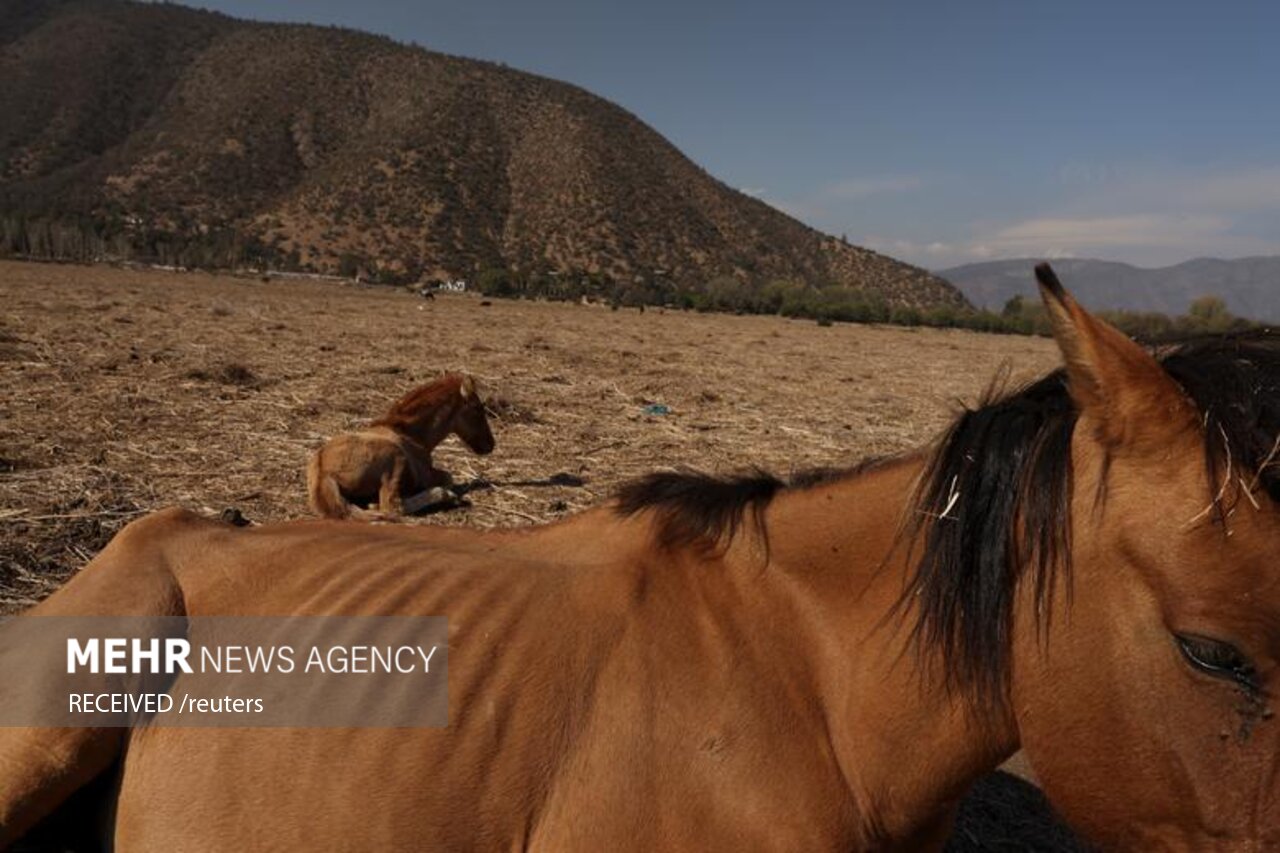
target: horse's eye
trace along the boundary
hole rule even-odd
[[[1176,639],[1184,658],[1194,667],[1214,677],[1230,679],[1246,687],[1257,690],[1256,669],[1238,648],[1229,643],[1195,635],[1177,634]]]

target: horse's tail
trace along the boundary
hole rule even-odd
[[[315,513],[323,517],[341,519],[351,517],[352,507],[342,494],[337,482],[323,467],[321,459],[323,447],[312,454],[309,460],[307,470],[307,487],[310,506]]]
[[[170,618],[186,616],[183,594],[166,555],[179,540],[186,541],[221,525],[180,510],[165,510],[136,521],[115,536],[105,549],[63,587],[29,612],[34,616],[116,616]],[[0,840],[0,849],[5,849],[120,759],[129,729],[98,727],[15,727],[0,727]],[[20,656],[30,652],[19,645],[21,636],[13,632],[0,643],[0,656]],[[3,690],[38,691],[52,689],[38,681],[4,685]],[[5,627],[19,632],[25,618],[19,617]],[[41,700],[48,698],[65,707],[66,697],[33,697]]]

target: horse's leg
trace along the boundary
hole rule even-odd
[[[402,504],[405,514],[414,514],[430,507],[442,505],[452,505],[457,503],[459,499],[458,495],[448,488],[437,486],[425,490],[407,498],[404,498]]]
[[[435,487],[449,488],[455,483],[451,473],[445,470],[437,468],[428,463],[428,468],[426,473],[420,480],[424,488]]]
[[[324,447],[312,454],[308,462],[307,473],[307,485],[309,504],[315,513],[324,517],[340,519],[350,517],[352,508],[342,493],[340,488],[332,473],[326,469],[323,460]]]
[[[384,473],[381,480],[378,509],[383,514],[390,516],[398,516],[404,514],[402,502],[401,489],[406,467],[406,462],[403,454],[396,453],[391,470]]]
[[[402,500],[405,514],[413,514],[434,506],[455,505],[460,501],[459,495],[450,488],[453,482],[452,476],[446,471],[434,467],[429,458],[424,461],[415,459],[418,463],[415,467],[415,479],[422,491]]]
[[[107,769],[119,756],[128,730],[123,728],[53,727],[0,727],[0,850],[7,847],[72,794]],[[65,586],[29,612],[35,616],[93,616],[178,617],[184,615],[182,595],[159,546],[178,530],[213,523],[179,511],[163,511],[131,524]],[[18,638],[19,647],[0,641],[0,655],[22,655],[21,636],[23,617],[18,617],[5,628],[10,638]],[[40,691],[44,686],[38,680],[0,685],[0,691]],[[66,702],[66,697],[47,697],[60,704]]]

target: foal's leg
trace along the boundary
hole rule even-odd
[[[379,495],[378,509],[384,514],[392,516],[402,515],[405,511],[402,503],[401,492],[401,484],[405,474],[406,462],[402,454],[396,454],[391,471],[383,473]]]
[[[424,486],[422,491],[404,499],[403,506],[405,514],[413,514],[431,507],[458,504],[459,495],[449,488],[454,480],[448,472],[429,466],[425,473],[420,475],[419,483]]]
[[[414,514],[431,507],[443,505],[453,505],[459,502],[459,496],[449,489],[437,486],[418,493],[403,500],[403,509],[406,514]]]

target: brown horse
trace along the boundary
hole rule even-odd
[[[962,415],[933,450],[785,485],[765,474],[730,479],[663,473],[626,488],[616,502],[549,526],[503,532],[309,522],[239,529],[172,509],[133,523],[61,590],[33,610],[37,614],[439,614],[450,620],[447,729],[0,728],[0,839],[13,838],[94,776],[114,767],[111,835],[118,849],[763,850],[929,849],[941,842],[963,791],[1021,746],[1063,816],[1104,846],[1129,849],[1258,850],[1280,846],[1280,729],[1268,708],[1280,674],[1280,478],[1274,465],[1280,423],[1280,346],[1267,337],[1192,343],[1156,358],[1080,308],[1044,268],[1039,275],[1066,369]],[[39,692],[39,681],[4,688]]]
[[[432,466],[431,451],[450,434],[456,434],[474,453],[489,454],[495,446],[484,405],[470,376],[450,373],[438,380],[412,390],[393,405],[387,414],[360,431],[334,436],[310,457],[307,470],[307,486],[310,505],[317,514],[332,518],[398,516],[457,498],[448,489],[452,482],[449,474]],[[354,504],[376,505],[377,511],[368,514]]]

